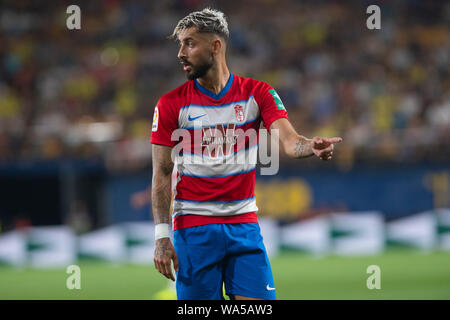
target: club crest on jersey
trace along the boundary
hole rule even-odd
[[[233,146],[237,143],[237,136],[235,133],[235,124],[228,124],[226,130],[222,124],[218,124],[215,128],[203,128],[202,148],[207,150],[210,157],[218,157],[221,155],[226,155],[231,154],[233,150]]]
[[[243,107],[241,105],[237,105],[234,107],[235,111],[236,120],[239,122],[243,122],[244,120],[244,116]]]

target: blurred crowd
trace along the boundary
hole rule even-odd
[[[99,158],[104,160],[110,168],[127,169],[148,166],[151,155],[149,140],[153,109],[159,97],[187,80],[177,59],[177,43],[167,39],[178,21],[188,13],[209,5],[225,12],[228,16],[231,38],[228,62],[231,73],[266,81],[275,88],[284,102],[292,122],[301,134],[310,137],[317,135],[344,137],[337,153],[337,163],[349,167],[356,161],[445,161],[450,155],[450,3],[445,1],[378,1],[381,8],[381,30],[369,30],[366,26],[367,6],[374,3],[363,1],[289,1],[285,0],[207,1],[189,0],[115,1],[76,1],[81,9],[81,30],[68,30],[66,26],[66,8],[72,3],[65,1],[23,1],[5,0],[0,3],[0,162],[12,162],[22,159],[30,160]]]

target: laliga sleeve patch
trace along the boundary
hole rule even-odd
[[[272,96],[274,99],[277,106],[279,110],[283,110],[286,111],[286,110],[281,100],[281,99],[277,93],[274,89],[269,90],[269,92]]]
[[[155,107],[153,118],[152,131],[153,132],[157,131],[158,127],[159,117],[159,112],[158,107]]]

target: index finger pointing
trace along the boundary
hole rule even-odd
[[[343,139],[340,137],[335,137],[327,139],[328,142],[331,143],[338,143],[342,141]]]

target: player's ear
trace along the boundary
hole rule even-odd
[[[216,55],[220,53],[223,45],[221,40],[217,38],[215,38],[212,42],[212,50],[214,55]]]

